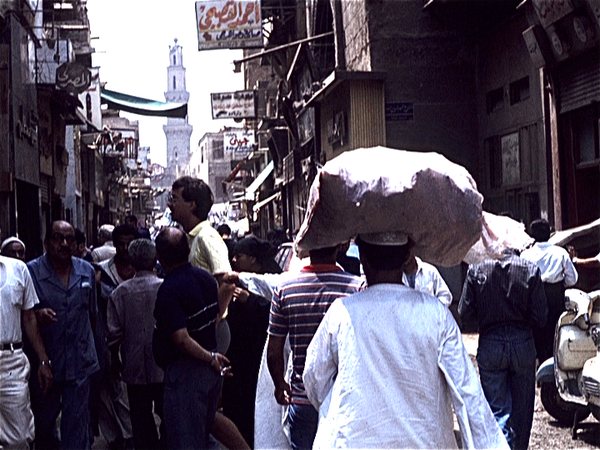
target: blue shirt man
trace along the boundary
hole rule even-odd
[[[42,338],[52,365],[54,380],[53,387],[36,408],[36,448],[56,448],[58,443],[54,433],[56,420],[62,409],[60,448],[86,449],[90,447],[90,419],[89,402],[90,376],[99,369],[93,334],[94,324],[97,313],[97,306],[94,269],[88,262],[72,256],[75,245],[75,235],[73,227],[65,221],[55,221],[48,230],[44,243],[46,254],[32,261],[28,265],[39,300],[36,311]]]

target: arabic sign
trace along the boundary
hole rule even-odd
[[[205,50],[227,48],[247,48],[263,46],[260,0],[203,0],[196,2],[196,19],[198,35],[198,50]]]
[[[256,116],[255,101],[255,92],[250,90],[248,91],[239,91],[227,93],[212,93],[211,95],[212,115],[213,119],[232,119],[253,118]]]
[[[387,102],[385,105],[385,115],[387,121],[401,121],[414,120],[414,104],[409,102]]]
[[[66,62],[58,67],[56,71],[56,83],[58,88],[67,91],[67,92],[79,94],[85,91],[91,85],[91,74],[89,70],[81,64],[76,62]]]
[[[242,157],[246,156],[254,149],[255,143],[254,133],[252,131],[238,130],[233,130],[231,131],[224,132],[224,144],[225,152],[233,153],[237,157]]]

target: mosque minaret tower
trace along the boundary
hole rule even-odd
[[[166,125],[163,125],[163,129],[166,136],[167,146],[167,158],[165,174],[164,185],[170,187],[173,181],[183,175],[187,174],[190,156],[190,140],[193,128],[188,122],[188,117],[183,118],[168,118]],[[186,70],[183,64],[182,47],[177,44],[178,40],[174,38],[174,45],[169,47],[169,65],[167,71],[168,85],[165,94],[166,102],[183,103],[187,103],[189,99],[189,93],[186,89]]]

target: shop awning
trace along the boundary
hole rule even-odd
[[[179,103],[161,102],[147,99],[104,89],[102,89],[101,94],[102,103],[107,105],[112,108],[119,110],[146,116],[154,116],[180,118],[185,118],[187,115],[187,103]]]
[[[252,207],[254,213],[256,213],[265,206],[272,202],[273,201],[280,198],[282,193],[278,192],[270,196],[265,199],[258,202]]]
[[[274,169],[274,163],[272,160],[262,171],[255,179],[247,189],[243,200],[249,201],[253,201],[255,198],[255,193],[259,188],[266,180],[273,171]]]

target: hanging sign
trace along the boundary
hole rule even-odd
[[[262,47],[263,45],[261,14],[261,5],[259,0],[204,0],[196,2],[196,21],[198,36],[198,50],[205,50],[229,48],[230,49]]]

